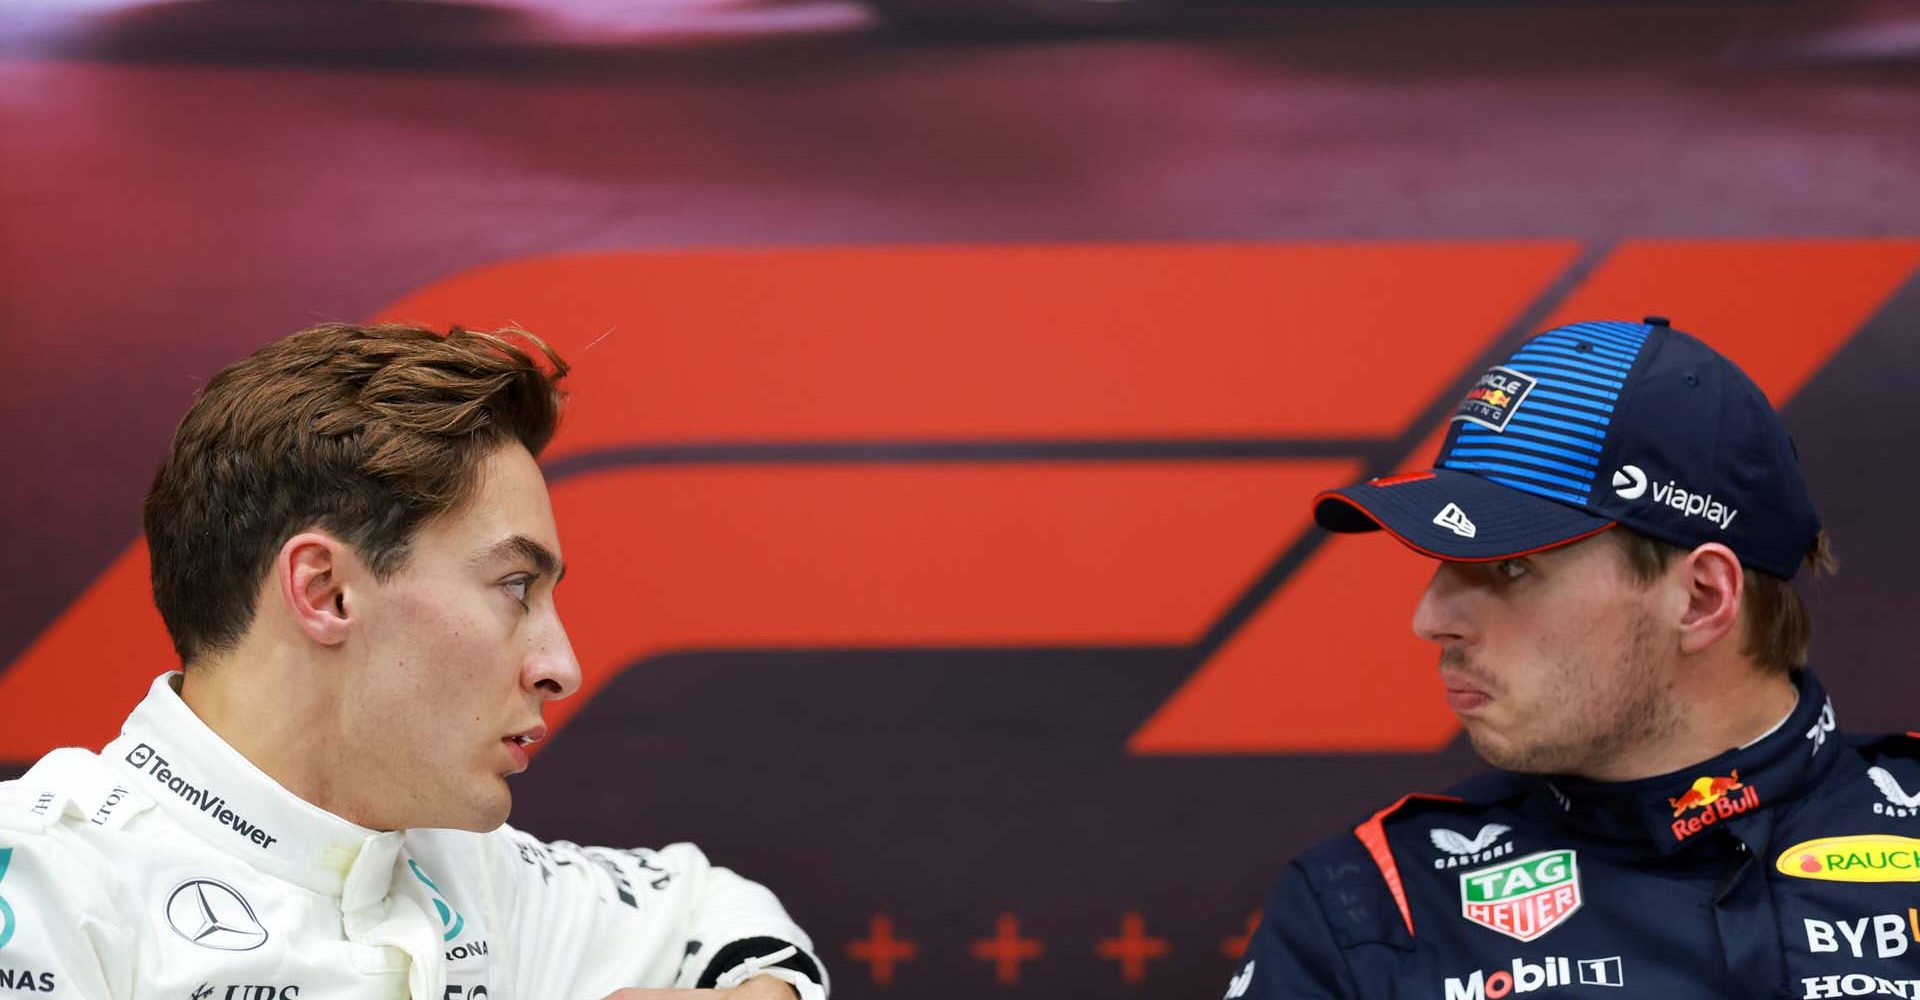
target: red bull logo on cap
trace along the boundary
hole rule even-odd
[[[1689,788],[1678,797],[1668,799],[1675,818],[1671,828],[1676,841],[1683,841],[1719,821],[1744,813],[1760,803],[1758,789],[1741,783],[1736,769],[1726,776],[1704,776],[1697,778]],[[1698,809],[1698,815],[1681,818]]]
[[[1536,379],[1522,372],[1507,367],[1494,367],[1486,372],[1467,394],[1454,417],[1453,421],[1466,421],[1497,431],[1503,431],[1513,414],[1536,384]]]

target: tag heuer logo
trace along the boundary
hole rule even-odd
[[[1527,943],[1557,927],[1578,910],[1582,903],[1575,850],[1553,850],[1532,854],[1509,862],[1465,873],[1461,877],[1462,914],[1467,920]]]

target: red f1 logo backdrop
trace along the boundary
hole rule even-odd
[[[687,838],[779,889],[837,967],[841,994],[1206,995],[1224,985],[1248,915],[1291,852],[1418,784],[1445,782],[1469,764],[1407,615],[1431,565],[1377,535],[1330,542],[1309,524],[1308,499],[1321,487],[1425,465],[1454,406],[1483,368],[1531,331],[1568,320],[1663,314],[1732,355],[1784,404],[1907,284],[1920,264],[1920,241],[1690,242],[1594,248],[1561,242],[936,248],[585,254],[509,262],[446,279],[384,309],[382,318],[485,327],[515,322],[551,340],[574,366],[569,418],[545,461],[571,569],[560,599],[587,678],[583,693],[549,714],[564,730],[521,787],[515,822],[543,835],[624,843]],[[36,706],[0,731],[0,760],[26,762],[58,744],[102,744],[169,655],[137,541],[0,676],[0,703]],[[76,696],[73,664],[87,664],[86,698]]]

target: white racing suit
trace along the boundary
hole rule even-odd
[[[486,834],[433,829],[381,833],[357,826],[289,793],[217,736],[180,700],[168,675],[161,677],[102,754],[68,748],[49,753],[18,781],[0,783],[0,997],[27,994],[91,1000],[318,1000],[409,997],[416,1000],[596,1000],[621,987],[726,987],[763,973],[790,982],[805,1000],[825,1000],[824,972],[807,939],[768,889],[717,866],[689,843],[632,851],[543,842],[505,825]]]

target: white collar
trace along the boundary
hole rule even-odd
[[[164,813],[207,843],[271,875],[328,895],[341,896],[353,874],[351,896],[386,893],[405,832],[380,833],[353,823],[305,801],[276,782],[209,728],[176,693],[179,672],[158,676],[146,696],[124,723],[121,735],[103,749],[101,756],[130,777],[130,787],[153,799]],[[355,900],[342,900],[350,909]]]

